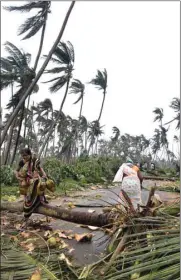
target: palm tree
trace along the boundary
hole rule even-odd
[[[48,141],[49,137],[52,133],[53,129],[55,129],[58,120],[61,114],[67,95],[71,78],[72,78],[72,74],[74,63],[75,58],[74,55],[74,49],[72,44],[68,41],[67,44],[63,42],[59,42],[59,43],[55,50],[51,59],[52,62],[57,64],[58,66],[48,70],[46,70],[46,73],[53,74],[59,74],[58,77],[52,79],[44,83],[46,83],[53,82],[50,88],[49,89],[51,93],[57,92],[59,90],[66,84],[66,88],[64,96],[60,106],[59,112],[56,119],[53,121],[44,143],[41,148],[40,153],[39,151],[39,156],[41,156],[47,141]]]
[[[173,98],[172,102],[171,102],[170,106],[177,114],[175,118],[174,118],[170,121],[164,124],[166,125],[171,123],[176,120],[177,122],[176,130],[177,129],[181,128],[180,127],[180,99],[178,98]]]
[[[16,46],[9,42],[5,42],[5,48],[9,55],[7,58],[1,58],[0,60],[1,72],[1,81],[0,86],[1,90],[8,87],[8,86],[12,86],[12,83],[17,84],[17,86],[21,88],[12,96],[8,104],[7,105],[7,109],[14,109],[22,98],[24,94],[25,91],[35,77],[35,73],[33,69],[29,67],[29,64],[31,60],[31,56],[29,53],[25,53],[17,48]],[[24,116],[24,114],[25,104],[23,103],[21,109],[20,107],[21,113],[21,114],[15,147],[15,153],[18,143],[21,129]],[[11,128],[11,133],[13,130],[13,128]],[[15,122],[13,122],[14,126]],[[9,146],[10,148],[10,143]]]
[[[160,137],[161,138],[160,134],[160,130],[159,129],[155,129],[155,134],[153,135],[152,142],[152,151],[155,157],[157,156],[157,152],[161,149]]]
[[[75,78],[72,82],[70,87],[71,91],[68,93],[73,94],[71,93],[75,94],[79,94],[80,93],[79,97],[78,98],[74,103],[75,104],[77,104],[81,99],[81,103],[79,117],[80,118],[82,114],[83,103],[83,100],[85,92],[84,93],[85,87],[85,86],[80,80],[76,79]]]
[[[87,132],[89,125],[87,119],[83,116],[81,116],[79,120],[79,131],[80,135],[79,136],[81,139],[82,144],[82,148],[84,148],[84,152],[87,152]]]
[[[35,61],[34,70],[36,70],[41,53],[43,45],[44,38],[48,13],[50,13],[50,11],[51,1],[36,1],[20,6],[11,6],[5,7],[3,8],[9,11],[29,12],[36,9],[40,9],[35,16],[29,18],[20,26],[18,31],[18,35],[21,35],[27,33],[23,39],[23,40],[31,38],[33,36],[38,33],[38,32],[42,27],[42,31],[41,35],[39,48],[37,56]]]
[[[78,98],[73,104],[77,104],[81,99],[81,102],[79,116],[79,121],[75,123],[77,124],[76,129],[76,133],[74,134],[78,137],[75,140],[75,146],[77,149],[78,151],[79,147],[79,140],[83,140],[80,137],[79,128],[80,120],[82,115],[82,111],[84,98],[84,93],[85,95],[84,89],[85,91],[85,86],[80,80],[76,79],[74,79],[71,84],[70,89],[72,89],[68,92],[71,94],[73,93],[74,94],[80,94]]]
[[[91,146],[92,148],[97,138],[97,143],[98,141],[98,137],[103,134],[103,132],[102,127],[104,126],[100,126],[100,124],[98,120],[91,122],[89,126],[89,134],[90,142],[88,150],[88,155],[90,151]]]
[[[112,129],[114,136],[112,137],[111,138],[112,141],[115,142],[117,141],[120,135],[120,132],[119,127],[118,129],[115,125]]]
[[[162,125],[162,120],[164,115],[163,110],[162,108],[157,108],[159,107],[155,108],[156,109],[152,112],[156,115],[154,121],[155,122],[156,121],[160,121],[161,127]]]
[[[31,59],[31,54],[27,53],[25,53],[16,47],[16,46],[9,42],[5,42],[5,49],[9,54],[10,55],[6,58],[0,58],[1,74],[0,89],[2,90],[10,86],[12,86],[12,83],[17,83],[20,88],[21,89],[17,92],[15,97],[14,98],[14,94],[11,99],[16,98],[21,98],[21,95],[24,90],[31,82],[35,77],[35,71],[29,66]]]
[[[73,8],[75,4],[75,1],[72,1],[69,8],[64,20],[62,27],[46,59],[43,64],[32,83],[29,86],[13,112],[5,126],[3,132],[1,136],[1,139],[0,146],[2,146],[9,128],[14,119],[17,115],[20,109],[24,103],[26,99],[32,92],[36,84],[40,78],[49,62],[51,58],[53,53],[57,46],[60,41],[66,26],[70,15]]]
[[[99,89],[97,90],[103,90],[103,98],[101,107],[99,116],[97,120],[100,121],[100,120],[102,113],[105,100],[107,85],[107,72],[105,68],[104,71],[97,70],[97,74],[96,77],[91,80],[90,83],[94,85]]]
[[[51,117],[53,120],[53,108],[52,101],[48,98],[44,99],[46,100],[40,102],[37,107],[38,107],[40,114],[41,114],[44,116],[45,114],[48,120],[49,114],[51,111]]]

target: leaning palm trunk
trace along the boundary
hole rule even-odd
[[[24,103],[26,99],[32,92],[34,87],[37,83],[44,71],[50,60],[52,56],[52,55],[61,39],[68,21],[70,15],[72,10],[75,3],[75,1],[72,1],[68,11],[65,18],[61,29],[51,49],[42,66],[37,74],[35,78],[31,84],[26,91],[16,107],[16,108],[13,113],[10,117],[8,122],[7,123],[1,136],[1,142],[0,146],[2,146],[8,130],[13,120],[17,115],[20,109]]]
[[[69,87],[70,79],[69,77],[68,79],[65,92],[60,108],[56,118],[52,123],[49,130],[47,135],[41,148],[39,152],[39,156],[40,158],[42,154],[46,145],[49,140],[49,138],[53,131],[56,127],[58,121],[61,115],[63,107],[64,104],[66,99]]]
[[[24,130],[24,134],[23,135],[25,141],[26,135],[26,131],[27,117],[27,113],[25,117]],[[28,98],[27,108],[27,112],[28,112],[30,103],[30,94]]]
[[[99,122],[100,120],[100,119],[102,115],[104,105],[105,101],[105,95],[106,97],[105,90],[103,94],[103,99],[100,112],[98,119]]]
[[[95,137],[96,136],[92,135],[90,141],[90,143],[88,149],[88,155],[89,155],[91,147],[93,147],[93,146],[95,142]]]
[[[12,167],[12,165],[14,161],[18,145],[20,135],[23,121],[24,115],[25,105],[24,103],[20,117],[20,121],[18,130],[15,142],[15,145],[11,160],[10,164]]]
[[[43,25],[41,37],[40,42],[38,53],[35,61],[34,69],[36,72],[36,68],[37,68],[40,57],[42,51],[44,39],[45,31],[46,27],[47,15],[46,13],[45,21],[44,25]]]
[[[3,163],[5,166],[8,162],[8,158],[10,155],[10,148],[11,146],[13,133],[16,121],[16,119],[13,120],[15,121],[13,121],[11,126],[10,129],[8,137],[8,141],[7,142],[5,151],[4,155],[4,159]]]
[[[79,120],[80,119],[82,115],[83,102],[84,100],[82,99],[84,99],[82,95],[80,110],[79,116]]]

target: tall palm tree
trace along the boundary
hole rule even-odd
[[[120,135],[120,132],[119,127],[118,129],[115,125],[112,129],[114,136],[112,137],[111,138],[112,141],[115,142],[117,141]]]
[[[34,69],[35,70],[36,70],[41,53],[43,45],[44,38],[48,13],[50,13],[50,11],[51,1],[34,1],[27,4],[20,6],[11,6],[5,7],[3,8],[9,11],[28,12],[39,9],[36,15],[27,19],[26,20],[19,28],[18,33],[18,35],[25,35],[24,39],[22,40],[28,39],[37,34],[40,29],[42,29],[39,48],[35,62]]]
[[[70,89],[71,89],[69,93],[72,94],[72,93],[75,94],[80,94],[78,98],[74,103],[75,104],[76,104],[81,100],[80,110],[79,114],[79,118],[80,118],[82,114],[83,102],[85,91],[84,93],[85,87],[85,86],[80,80],[76,79],[74,79],[71,84]]]
[[[92,148],[95,143],[97,138],[97,142],[98,141],[98,137],[103,134],[103,132],[102,127],[104,126],[100,126],[100,124],[98,120],[91,122],[89,126],[89,134],[90,142],[88,150],[88,155],[90,152],[91,146]]]
[[[53,121],[44,143],[41,148],[40,153],[39,151],[39,156],[41,156],[47,141],[52,133],[53,129],[55,129],[58,120],[62,112],[63,106],[65,102],[68,92],[70,81],[72,77],[72,75],[74,63],[75,58],[73,45],[68,41],[67,44],[63,42],[59,42],[59,43],[55,50],[51,59],[52,62],[57,64],[58,66],[48,70],[47,69],[45,73],[54,74],[59,74],[58,77],[52,79],[44,83],[48,83],[51,82],[52,84],[49,89],[51,93],[54,93],[58,91],[66,84],[66,88],[63,99],[61,103],[59,111],[56,119]]]
[[[48,15],[50,12],[51,1],[36,1],[20,6],[11,6],[5,7],[3,8],[9,11],[28,12],[29,12],[33,10],[37,10],[38,8],[38,11],[36,15],[27,19],[26,20],[19,28],[18,33],[18,35],[26,34],[23,40],[28,39],[37,34],[39,30],[43,29],[42,30],[39,47],[34,66],[34,71],[36,71],[40,57],[42,51],[45,33],[46,26]],[[30,95],[29,95],[27,104],[27,108],[29,109],[30,101]],[[27,117],[25,120],[25,126],[26,128]],[[24,133],[26,133],[26,129],[25,127]]]
[[[102,72],[99,70],[97,70],[97,74],[96,77],[91,80],[90,83],[94,85],[99,89],[97,90],[102,90],[103,92],[103,98],[101,107],[99,116],[97,120],[100,121],[100,120],[102,113],[104,105],[106,93],[107,85],[107,72],[105,68]]]
[[[175,117],[170,121],[164,124],[167,125],[171,123],[176,120],[177,122],[176,130],[177,129],[181,128],[180,127],[180,99],[178,98],[173,98],[172,103],[171,101],[170,107],[177,113],[176,116],[177,117]]]
[[[3,132],[1,136],[0,146],[2,146],[9,128],[14,119],[17,115],[20,109],[24,103],[26,99],[32,92],[36,84],[40,78],[49,62],[51,58],[53,53],[61,39],[66,26],[70,15],[73,8],[75,4],[75,1],[72,1],[66,15],[59,33],[51,49],[50,50],[48,55],[42,66],[36,76],[32,83],[30,85],[25,92],[23,96],[19,102],[17,106],[10,117],[3,130]]]
[[[85,85],[79,80],[78,79],[74,79],[71,84],[69,93],[72,94],[79,94],[79,95],[78,99],[72,104],[76,104],[81,100],[79,116],[79,121],[76,122],[76,131],[75,135],[76,137],[75,142],[75,146],[78,151],[79,151],[79,142],[82,141],[82,138],[80,137],[79,128],[80,123],[82,114],[82,111],[84,98],[85,91],[84,93],[85,87]]]
[[[158,151],[160,151],[161,147],[160,138],[161,138],[160,131],[159,129],[155,129],[155,134],[153,135],[152,142],[152,151],[154,155],[154,159],[157,155]]]
[[[5,42],[5,48],[9,55],[7,58],[1,58],[0,60],[1,72],[1,80],[0,85],[1,91],[9,86],[12,86],[12,83],[17,84],[17,85],[20,89],[12,96],[8,104],[7,105],[7,109],[14,109],[22,98],[27,88],[31,83],[35,76],[35,72],[34,71],[29,65],[31,60],[31,56],[29,53],[25,53],[16,47],[16,46],[9,42]],[[25,103],[23,103],[22,106],[19,111],[21,110],[21,114],[15,147],[15,151],[16,150],[18,143],[19,138],[23,120],[24,116]],[[13,121],[13,125],[15,124]],[[11,128],[12,132],[13,128]]]
[[[44,117],[44,114],[47,118],[48,120],[49,114],[50,113],[51,113],[51,117],[53,120],[53,106],[52,101],[48,98],[44,99],[46,100],[40,102],[37,107],[38,107],[39,111]]]
[[[84,152],[88,151],[87,150],[87,133],[89,125],[87,119],[82,115],[79,120],[79,127],[80,139],[82,143],[83,149],[84,147]]]
[[[153,110],[153,112],[156,116],[155,117],[154,122],[157,121],[159,121],[162,127],[162,120],[164,115],[163,110],[162,108],[157,108],[159,107],[155,108],[155,110]]]
[[[31,54],[27,53],[25,53],[16,47],[16,46],[9,42],[5,42],[5,49],[8,53],[10,55],[6,58],[0,58],[1,75],[0,88],[2,90],[10,86],[12,86],[12,83],[17,83],[20,88],[15,97],[16,98],[18,98],[22,93],[22,92],[30,83],[35,77],[35,71],[29,66],[31,59]],[[12,98],[13,100],[13,95]]]

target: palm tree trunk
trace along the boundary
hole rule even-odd
[[[20,122],[18,130],[17,135],[15,142],[15,145],[12,157],[12,158],[10,163],[11,167],[14,161],[18,145],[20,134],[22,126],[23,119],[24,117],[24,113],[25,105],[24,103],[20,117]]]
[[[91,138],[88,150],[88,155],[89,155],[91,147],[93,147],[93,146],[95,142],[95,140],[94,136],[95,135],[91,136]]]
[[[104,105],[105,99],[105,97],[106,95],[104,90],[103,95],[103,99],[100,112],[98,119],[99,122],[102,114],[102,113]]]
[[[5,165],[7,164],[10,151],[11,144],[12,140],[13,132],[16,121],[16,119],[14,119],[10,128],[8,139],[5,151],[4,156],[3,164]]]
[[[27,118],[27,114],[26,114],[25,118],[24,129],[24,135],[23,136],[25,141],[26,135],[26,130]],[[30,101],[30,94],[28,98],[27,109],[27,111],[28,113]]]
[[[20,109],[24,103],[26,99],[31,93],[34,87],[37,83],[44,71],[50,60],[52,56],[52,55],[61,39],[68,21],[70,15],[73,8],[75,4],[75,1],[72,1],[64,20],[62,27],[51,49],[42,66],[37,74],[35,78],[26,91],[16,107],[16,108],[13,113],[10,117],[9,120],[6,125],[1,136],[0,148],[2,146],[2,142],[3,143],[6,136],[8,130],[13,120],[17,115]]]
[[[45,147],[47,142],[48,142],[49,138],[52,133],[52,132],[56,127],[58,121],[60,117],[63,107],[64,104],[66,99],[69,87],[70,79],[70,77],[67,82],[65,93],[63,99],[58,113],[56,118],[52,123],[52,125],[51,125],[48,133],[40,150],[39,153],[38,157],[40,158]]]
[[[81,118],[83,105],[83,95],[82,97],[80,109],[79,118]]]
[[[35,209],[35,213],[43,214],[43,215],[67,221],[80,224],[96,226],[100,227],[108,225],[111,225],[113,221],[114,215],[110,215],[110,213],[91,213],[79,211],[74,211],[65,209],[65,208],[60,207],[56,207],[48,205],[42,205]],[[15,202],[16,203],[2,201],[0,207],[1,210],[6,210],[14,212],[23,212],[23,204]]]
[[[49,142],[48,141],[45,149],[44,158],[46,158],[47,150],[48,150],[48,146]]]
[[[53,141],[53,149],[52,154],[53,152],[52,156],[54,156],[55,152],[55,139],[56,133],[56,129],[55,127],[53,134],[54,134]]]
[[[10,129],[7,143],[4,154],[3,160],[3,164],[6,165],[8,161],[9,154],[12,140],[13,132],[16,120],[15,118],[14,121],[13,121],[11,126]],[[14,92],[13,91],[13,83],[11,83],[11,98],[13,99]],[[13,108],[14,110],[14,107]]]
[[[87,131],[85,131],[85,146],[84,148],[87,152]]]
[[[11,83],[11,98],[13,99],[14,92],[13,91],[13,83]]]
[[[43,45],[45,32],[46,27],[47,15],[46,13],[45,22],[43,26],[41,36],[39,48],[37,56],[35,62],[34,69],[36,72],[36,69],[38,65],[39,60],[41,53]]]

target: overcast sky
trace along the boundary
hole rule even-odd
[[[63,36],[62,41],[69,41],[74,45],[75,53],[75,65],[74,78],[79,79],[85,84],[95,76],[97,69],[106,68],[108,73],[108,88],[101,123],[104,127],[106,136],[111,136],[112,126],[117,126],[121,132],[136,135],[142,134],[151,137],[157,124],[152,122],[154,117],[152,112],[155,107],[163,107],[165,114],[165,121],[169,121],[174,116],[174,112],[169,107],[172,97],[180,97],[180,3],[172,1],[150,2],[140,2],[102,1],[84,2],[80,1],[75,4]],[[32,65],[33,65],[39,45],[40,33],[30,39],[21,41],[22,37],[17,36],[17,30],[20,24],[31,14],[15,12],[8,12],[2,9],[1,43],[8,41],[32,54]],[[65,15],[71,2],[53,1],[51,8],[52,13],[49,15],[44,45],[43,54],[47,54],[55,40],[60,29]],[[102,100],[102,93],[90,85],[86,85],[86,92],[83,113],[90,122],[98,118]],[[40,91],[32,96],[36,103],[42,101],[46,98],[51,98],[55,109],[59,109],[60,103],[63,97],[64,89],[54,94],[49,93],[48,86],[40,83],[49,79],[48,75],[44,75],[39,82]],[[80,105],[72,105],[77,97],[69,95],[64,108],[64,112],[74,117],[78,116]],[[10,97],[10,89],[2,92],[2,108],[6,105]],[[0,5],[22,5],[26,1],[2,1]],[[5,56],[6,54],[2,45],[1,55]],[[174,135],[175,123],[171,128]],[[39,66],[43,63],[41,59]]]

